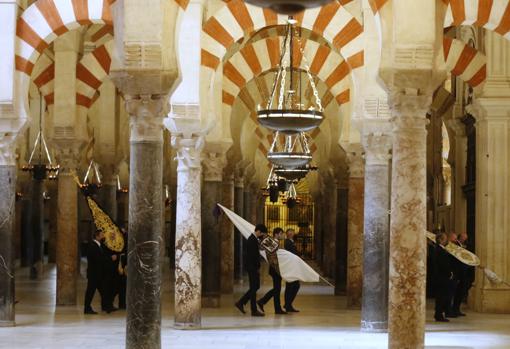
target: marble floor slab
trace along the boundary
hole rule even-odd
[[[236,296],[223,296],[221,309],[203,309],[203,329],[193,331],[173,330],[173,305],[172,274],[167,269],[164,274],[162,344],[162,348],[175,349],[316,349],[363,348],[386,348],[387,334],[367,334],[359,331],[360,310],[346,310],[346,297],[334,297],[332,287],[317,285],[306,285],[302,287],[295,305],[302,312],[286,316],[274,316],[270,302],[266,308],[266,318],[254,318],[241,314],[231,305],[244,289],[243,285],[236,285]],[[42,281],[30,281],[27,269],[18,269],[16,286],[17,294],[16,318],[17,326],[13,328],[0,328],[0,349],[124,349],[125,325],[125,311],[86,317],[82,313],[85,279],[79,279],[79,306],[55,308],[55,270],[53,266],[48,266]],[[468,317],[453,320],[447,324],[437,324],[432,321],[432,302],[428,306],[426,344],[427,348],[455,349],[480,348],[510,348],[510,315],[480,314],[468,311]],[[261,293],[269,287],[269,280],[265,279]],[[96,298],[95,308],[100,309]]]

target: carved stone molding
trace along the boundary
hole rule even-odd
[[[363,148],[360,144],[352,144],[348,146],[346,153],[347,157],[347,161],[349,168],[349,178],[363,178],[364,174],[365,162],[363,157],[364,153]]]
[[[171,144],[176,150],[176,159],[178,163],[177,171],[189,171],[193,169],[201,169],[202,151],[205,144],[204,137],[206,136],[202,135],[192,136],[192,138],[185,138],[181,135],[173,135],[171,139]]]
[[[163,117],[168,114],[169,106],[168,97],[165,95],[141,95],[136,97],[130,96],[126,96],[126,110],[130,116],[131,142],[141,142],[145,141],[154,142],[163,142]]]
[[[205,152],[202,162],[203,167],[204,181],[212,181],[221,182],[223,175],[223,170],[227,162],[226,158],[226,154],[222,153],[212,152]]]
[[[4,136],[0,136],[0,166],[16,166],[16,154],[15,152],[16,142],[14,137]]]
[[[424,131],[426,126],[429,122],[426,116],[432,101],[432,95],[420,95],[415,91],[405,91],[408,93],[395,93],[391,95],[390,103],[394,117],[391,119],[394,132],[405,132]]]
[[[384,134],[377,134],[371,133],[364,136],[363,141],[365,164],[366,166],[373,165],[384,165],[389,166],[389,160],[391,159],[392,139],[390,135]]]
[[[60,166],[60,174],[70,174],[76,170],[79,164],[81,156],[82,151],[85,147],[85,143],[84,141],[69,139],[57,139],[59,138],[51,140],[55,146],[55,150],[57,162]]]

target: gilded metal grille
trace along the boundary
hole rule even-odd
[[[288,208],[280,196],[278,203],[272,203],[267,197],[265,204],[265,223],[271,233],[275,227],[280,227],[285,230],[292,227],[296,232],[295,238],[296,246],[301,257],[305,259],[315,259],[314,232],[314,204],[311,195],[307,194],[298,194],[299,202],[292,208]],[[283,239],[280,244],[283,248]]]

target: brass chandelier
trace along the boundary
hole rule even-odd
[[[246,0],[246,2],[259,6],[263,7],[267,7],[279,13],[286,14],[294,14],[302,11],[308,8],[316,7],[321,6],[331,1],[332,0]]]

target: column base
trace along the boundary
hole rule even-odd
[[[201,329],[201,323],[196,324],[192,323],[175,323],[174,325],[174,329],[179,330],[197,330]]]
[[[476,285],[473,294],[474,292],[474,311],[482,313],[489,313],[510,314],[510,288],[506,287],[496,288],[476,288]]]
[[[220,296],[203,296],[202,299],[202,307],[205,308],[219,308],[220,306]]]
[[[386,322],[370,321],[366,321],[362,320],[361,322],[361,326],[360,331],[363,332],[380,333],[384,333],[388,331],[388,323]]]
[[[6,321],[0,320],[0,327],[15,327],[16,325],[15,321]]]

